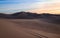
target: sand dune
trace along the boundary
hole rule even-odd
[[[0,38],[60,38],[60,26],[58,25],[46,22],[36,19],[0,19]]]

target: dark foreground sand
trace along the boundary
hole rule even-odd
[[[36,19],[0,19],[0,38],[60,38],[60,25],[58,25],[46,22]]]

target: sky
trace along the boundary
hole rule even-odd
[[[23,11],[36,13],[40,14],[41,13],[47,13],[56,14],[60,14],[60,0],[0,0],[0,13],[13,13]]]

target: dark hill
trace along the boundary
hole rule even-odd
[[[0,18],[4,18],[11,19],[43,19],[48,22],[57,23],[55,24],[60,24],[60,15],[54,14],[50,14],[46,13],[40,14],[28,12],[17,12],[13,14],[6,14],[0,13]]]

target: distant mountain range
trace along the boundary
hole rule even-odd
[[[13,14],[6,14],[0,13],[0,18],[4,18],[11,19],[45,19],[50,22],[51,21],[58,23],[60,23],[60,15],[54,14],[50,14],[46,13],[40,14],[28,12],[17,12]]]
[[[60,17],[60,15],[52,14],[45,13],[41,14],[34,13],[28,12],[17,12],[13,14],[8,14],[0,13],[0,18],[7,18],[11,19],[9,18],[16,19],[32,19],[37,18],[35,19],[40,18],[50,18],[48,19],[53,18],[54,18],[58,17],[56,18]]]

